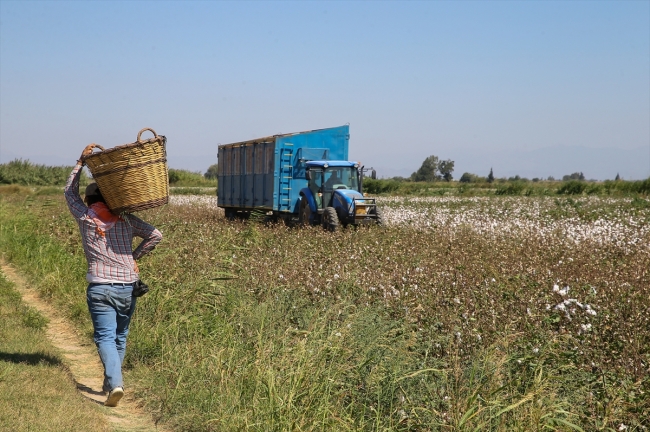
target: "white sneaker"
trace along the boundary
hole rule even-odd
[[[105,406],[112,407],[116,407],[118,404],[119,400],[123,397],[124,393],[124,391],[122,387],[117,387],[110,391],[110,392],[107,399],[104,404]]]

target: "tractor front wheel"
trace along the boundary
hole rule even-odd
[[[337,214],[335,208],[331,207],[324,208],[323,217],[323,221],[322,223],[324,228],[329,231],[332,232],[336,231],[339,226],[339,219]]]
[[[384,218],[382,210],[378,207],[376,207],[375,210],[376,220],[376,224],[382,226],[380,225],[384,225]]]
[[[307,203],[307,198],[303,196],[301,199],[299,211],[299,224],[303,226],[308,226],[310,223],[311,210],[308,201]]]

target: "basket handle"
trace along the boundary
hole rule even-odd
[[[81,163],[82,165],[86,164],[86,159],[94,155],[93,151],[97,148],[101,149],[101,151],[104,151],[104,147],[98,144],[93,143],[91,144],[90,144],[85,148],[77,162],[77,163]],[[89,148],[90,152],[90,153],[86,154],[86,152]]]
[[[85,155],[82,154],[82,156],[80,159],[80,160],[84,160],[89,157],[93,155],[98,153],[94,153],[95,148],[96,149],[100,149],[102,151],[106,150],[104,148],[104,147],[98,144],[93,143],[89,145],[88,145],[84,151],[85,153],[85,150],[92,146],[91,151],[89,154]]]
[[[153,133],[154,137],[156,137],[158,136],[156,132],[153,129],[149,128],[142,128],[144,129],[140,130],[137,136],[137,142],[141,142],[141,134],[145,131],[150,131]]]

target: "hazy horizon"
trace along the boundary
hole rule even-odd
[[[271,135],[350,124],[350,159],[375,167],[381,177],[410,176],[430,154],[455,161],[454,179],[466,172],[484,176],[493,168],[496,177],[560,177],[577,171],[598,180],[611,178],[638,179],[650,178],[650,2],[624,1],[580,2],[509,1],[423,2],[291,2],[19,1],[0,1],[0,164],[19,159],[50,165],[73,165],[83,147],[93,141],[107,147],[133,142],[139,129],[149,126],[168,138],[169,167],[203,172],[217,160],[217,145]]]

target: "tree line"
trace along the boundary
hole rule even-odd
[[[449,159],[443,160],[435,155],[431,155],[424,160],[418,170],[412,173],[409,178],[399,177],[393,177],[393,180],[400,181],[428,182],[445,181],[449,182],[453,180],[453,174],[455,162]],[[491,168],[487,176],[482,176],[472,173],[466,172],[457,180],[461,183],[493,183],[496,179],[494,175],[493,168]],[[536,182],[543,181],[558,181],[552,175],[545,179],[537,177],[530,179],[516,175],[507,178],[499,179],[502,181],[521,181],[525,182],[530,181]],[[575,172],[563,176],[561,181],[570,181],[574,180],[581,181],[587,180],[582,172]],[[621,176],[617,173],[614,181],[619,181]]]

